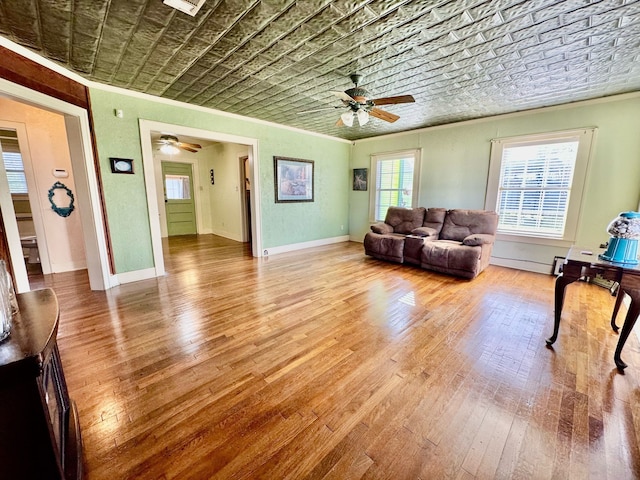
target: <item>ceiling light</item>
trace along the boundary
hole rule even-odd
[[[357,113],[358,121],[361,127],[368,123],[369,119],[369,114],[366,110],[360,109]]]
[[[163,3],[189,15],[194,16],[199,11],[203,4],[204,4],[205,0],[164,0]]]
[[[354,112],[350,111],[343,113],[341,116],[342,121],[345,125],[350,127],[353,125],[354,117]]]
[[[173,145],[169,144],[164,144],[160,147],[160,151],[165,154],[170,155],[174,155],[179,153],[180,152],[179,148]]]

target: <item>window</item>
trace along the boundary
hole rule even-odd
[[[190,189],[190,180],[189,176],[179,175],[165,175],[166,198],[170,200],[187,200],[191,198]]]
[[[590,153],[594,129],[581,130],[503,139],[492,140],[490,168],[487,192],[486,208],[495,210],[499,215],[498,234],[509,240],[521,240],[535,238],[548,240],[538,243],[570,242],[574,240],[588,160]]]
[[[22,157],[20,153],[16,132],[12,130],[0,130],[0,142],[2,149],[2,157],[7,175],[9,186],[10,194],[28,194],[26,179]]]
[[[412,207],[417,204],[419,179],[420,150],[415,150],[387,154],[373,155],[372,162],[373,178],[375,178],[375,187],[372,191],[370,210],[370,221],[384,221],[388,207],[393,206]]]

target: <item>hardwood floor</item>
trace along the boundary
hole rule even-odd
[[[608,326],[614,300],[606,289],[582,282],[568,286],[560,334],[553,350],[544,346],[553,324],[553,277],[492,266],[472,282],[367,258],[360,243],[344,243],[258,259],[252,258],[246,245],[207,235],[174,238],[165,244],[167,276],[98,292],[90,292],[85,272],[46,276],[44,282],[58,293],[61,311],[59,346],[71,396],[79,407],[88,479],[443,479],[627,479],[640,477],[638,438],[640,431],[640,357],[637,337],[632,335],[622,356],[629,365],[624,375],[616,372],[613,356],[618,336]]]

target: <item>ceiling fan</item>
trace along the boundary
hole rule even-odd
[[[343,105],[335,108],[348,108],[348,110],[341,115],[336,124],[338,126],[352,126],[355,117],[357,117],[360,127],[369,122],[369,117],[372,116],[391,123],[397,121],[400,117],[394,114],[378,108],[379,105],[386,105],[416,102],[412,95],[405,95],[370,99],[367,90],[358,86],[362,77],[360,74],[353,74],[349,76],[355,86],[343,92],[337,91],[330,92],[342,100]]]
[[[176,136],[168,134],[162,134],[157,143],[161,144],[160,145],[160,149],[163,153],[170,154],[174,154],[179,153],[179,148],[193,153],[197,153],[202,147],[201,145],[192,143],[180,142]]]

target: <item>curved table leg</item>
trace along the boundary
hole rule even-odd
[[[621,304],[624,298],[625,292],[623,292],[621,288],[618,288],[616,299],[611,319],[611,327],[615,332],[619,332],[619,328],[616,323],[616,318]]]
[[[548,347],[550,346],[556,341],[558,334],[566,286],[575,281],[580,277],[566,276],[563,274],[556,278],[555,287],[554,319],[554,330],[552,336],[545,340]]]
[[[619,295],[623,293],[629,294],[631,298],[631,302],[621,331],[619,340],[614,355],[614,361],[618,369],[622,370],[627,367],[626,363],[621,358],[621,353],[627,339],[635,324],[640,313],[640,291],[637,290],[625,291],[621,289]]]

